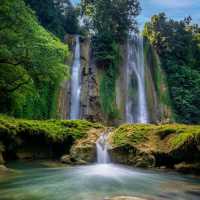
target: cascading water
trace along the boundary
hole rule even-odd
[[[145,85],[144,59],[143,44],[143,38],[137,35],[132,35],[128,42],[128,50],[127,71],[127,90],[126,111],[126,121],[129,123],[148,123],[148,115],[146,98]],[[136,78],[137,86],[136,91],[134,91],[134,77]],[[133,97],[136,92],[137,96],[135,98]]]
[[[96,144],[97,156],[97,163],[100,164],[105,164],[110,162],[108,151],[107,138],[107,134],[105,133],[101,135]]]
[[[75,55],[74,62],[72,67],[71,82],[71,100],[70,115],[70,119],[74,120],[75,119],[79,119],[80,117],[80,102],[81,84],[81,80],[80,71],[81,67],[80,54],[80,45],[79,36],[76,36],[76,40]]]

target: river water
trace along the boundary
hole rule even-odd
[[[55,168],[49,168],[33,163],[14,163],[9,166],[11,167],[20,170],[21,173],[17,176],[9,179],[0,179],[0,199],[3,200],[102,200],[107,197],[126,195],[141,197],[147,197],[151,199],[168,200],[200,200],[200,179],[189,176],[180,175],[179,173],[145,170],[138,169],[111,164],[97,164],[86,166],[82,166]]]

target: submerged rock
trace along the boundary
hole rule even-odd
[[[146,199],[137,197],[123,196],[118,196],[120,197],[106,198],[103,200],[149,200],[151,199]]]
[[[183,162],[175,165],[175,169],[180,172],[187,173],[191,173],[200,174],[200,163],[192,163],[188,164],[188,163]]]

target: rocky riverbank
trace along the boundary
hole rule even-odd
[[[96,142],[100,135],[106,132],[109,134],[108,140],[109,146],[109,152],[112,162],[136,167],[151,168],[168,168],[177,170],[182,172],[193,173],[199,173],[200,169],[200,126],[184,125],[178,124],[156,125],[123,125],[118,128],[108,128],[96,123],[80,120],[68,121],[70,120],[52,120],[44,121],[24,120],[11,118],[4,116],[0,116],[0,166],[11,160],[39,160],[43,159],[58,160],[63,163],[72,165],[81,164],[88,164],[96,162]]]
[[[161,168],[169,168],[190,173],[193,172],[199,173],[200,165],[200,126],[193,126],[177,124],[168,124],[164,125],[124,125],[120,127],[111,133],[109,137],[109,142],[111,146],[110,150],[110,154],[113,162],[130,165],[138,167],[148,167],[152,168],[156,167]]]

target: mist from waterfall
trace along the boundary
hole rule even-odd
[[[75,49],[74,62],[72,67],[71,80],[71,89],[70,112],[70,119],[74,120],[80,118],[80,102],[81,84],[81,77],[80,72],[81,68],[80,53],[80,41],[79,36],[76,36],[76,44]]]
[[[138,35],[132,35],[128,41],[127,50],[128,48],[127,55],[128,53],[127,64],[127,68],[126,72],[127,80],[127,89],[126,108],[126,121],[129,123],[148,123],[148,115],[146,98],[145,81],[144,57],[143,38]],[[136,90],[132,89],[136,87]]]

